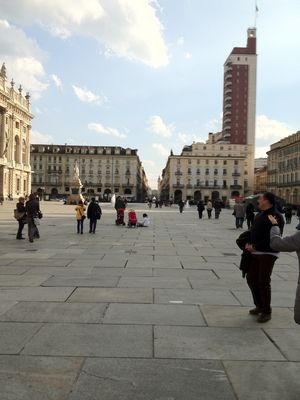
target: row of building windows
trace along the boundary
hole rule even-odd
[[[203,160],[197,159],[197,160],[196,164],[199,165],[201,164],[201,161],[205,161],[205,164],[208,165],[210,164],[210,161],[215,165],[221,164],[226,165],[227,165],[227,160],[223,160],[223,164],[220,160],[220,163],[219,160],[208,160],[209,159]],[[234,165],[239,165],[239,160],[234,160]],[[189,165],[193,164],[191,159],[188,159],[188,163]],[[178,157],[177,162],[178,165],[181,164],[181,161]]]

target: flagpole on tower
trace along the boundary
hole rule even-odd
[[[255,0],[255,17],[254,26],[256,29],[257,25],[257,20],[259,9],[257,4],[257,0]]]

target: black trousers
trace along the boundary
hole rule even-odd
[[[254,216],[250,215],[252,216],[247,216],[246,218],[247,222],[247,226],[249,230],[252,226],[254,221],[255,216],[253,215]]]
[[[207,209],[208,218],[210,219],[212,214],[212,209]]]
[[[97,219],[92,219],[91,217],[90,222],[90,228],[89,232],[92,233],[92,232],[95,233],[97,224]]]
[[[83,231],[83,221],[84,223],[83,219],[79,219],[81,220],[77,220],[77,233],[81,233],[82,235]]]
[[[247,282],[252,294],[255,306],[259,308],[264,313],[269,314],[272,312],[271,305],[271,276],[275,261],[276,261],[277,257],[266,254],[261,255],[252,255],[252,260],[250,264],[249,270],[247,274]]]
[[[203,211],[198,210],[199,219],[202,219],[203,213]]]
[[[23,220],[18,220],[18,230],[16,238],[18,239],[22,238],[22,233],[25,223],[24,225],[24,220],[22,219]]]

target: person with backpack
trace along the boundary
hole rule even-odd
[[[83,228],[85,217],[86,219],[85,212],[86,208],[85,207],[82,200],[81,199],[75,209],[76,214],[77,226],[77,234],[83,234]]]
[[[102,212],[101,208],[97,202],[96,201],[95,197],[92,197],[89,205],[87,211],[87,217],[90,221],[90,226],[89,233],[91,233],[95,234],[97,223],[97,221],[101,219]]]

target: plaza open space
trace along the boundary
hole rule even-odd
[[[219,220],[198,219],[197,209],[190,207],[180,214],[177,207],[146,210],[146,205],[134,205],[140,219],[144,210],[149,214],[151,224],[149,228],[131,228],[114,226],[115,211],[110,204],[102,204],[103,215],[95,235],[89,234],[86,220],[84,235],[77,235],[74,207],[54,202],[41,202],[41,208],[44,214],[40,227],[41,238],[33,243],[15,240],[17,225],[13,217],[14,202],[6,202],[0,209],[0,375],[1,399],[10,400],[100,400],[122,399],[127,400],[215,399],[226,400],[298,400],[300,396],[300,330],[293,320],[293,308],[298,272],[296,253],[282,253],[275,265],[272,280],[273,319],[265,324],[259,324],[247,313],[252,304],[250,292],[239,270],[240,251],[234,242],[241,231],[235,230],[232,210],[223,210]],[[295,221],[285,229],[284,235],[294,232]]]

